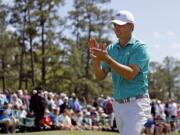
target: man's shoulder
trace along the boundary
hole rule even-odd
[[[147,50],[147,44],[141,40],[137,39],[134,39],[132,46],[131,44],[131,49],[134,51],[139,50],[143,50],[141,51],[145,50],[143,51]]]
[[[135,37],[133,37],[133,42],[132,40],[133,45],[138,46],[142,46],[146,45],[146,43],[139,39]]]

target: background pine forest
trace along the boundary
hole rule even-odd
[[[66,0],[15,0],[11,6],[5,5],[0,1],[0,88],[2,92],[11,91],[15,91],[19,89],[26,89],[30,92],[36,85],[43,85],[46,90],[60,93],[63,92],[69,94],[73,92],[78,93],[78,95],[81,100],[85,99],[89,101],[94,97],[98,96],[101,94],[112,96],[112,91],[111,76],[109,75],[106,80],[98,82],[92,72],[91,61],[90,57],[88,53],[87,42],[90,37],[95,37],[99,41],[107,43],[107,44],[112,43],[110,33],[112,29],[110,25],[108,25],[114,13],[113,9],[104,9],[102,5],[110,3],[110,0],[73,0],[73,8],[68,12],[66,16],[59,10],[66,4]],[[166,100],[169,98],[180,99],[180,61],[172,57],[166,57],[162,63],[151,61],[150,65],[149,82],[149,89],[151,97]],[[15,29],[7,29],[12,27]]]

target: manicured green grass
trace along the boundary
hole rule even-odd
[[[112,132],[108,132],[94,131],[48,131],[44,132],[35,132],[21,133],[17,133],[17,135],[119,135],[118,133]],[[180,133],[170,133],[172,134],[167,134],[170,135],[180,135]]]
[[[112,132],[107,132],[93,131],[48,131],[44,132],[33,132],[29,133],[31,132],[25,133],[19,133],[16,135],[118,135],[118,133]]]

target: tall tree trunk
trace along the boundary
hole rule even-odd
[[[169,95],[168,96],[170,100],[172,97],[172,90],[171,92],[172,87],[171,82],[172,82],[170,72],[169,68],[168,71],[168,91]],[[168,62],[168,64],[169,64],[169,63]]]
[[[168,94],[169,92],[168,96],[170,100],[172,97],[172,93],[171,88],[172,90],[171,82],[172,82],[171,78],[171,74],[170,71],[171,73],[170,69],[171,65],[170,64],[170,59],[167,59],[167,71],[168,77],[167,75],[168,82],[167,80],[168,86],[167,84],[168,88]]]
[[[90,59],[89,48],[87,50],[87,57],[85,70],[85,74],[86,78],[89,78],[89,72],[90,62],[89,64]],[[89,13],[88,17],[89,21],[89,26],[88,37],[88,41],[91,37],[91,16]]]
[[[24,61],[25,47],[25,28],[26,20],[26,16],[24,15],[23,19],[23,23],[22,36],[22,41],[23,39],[22,44],[20,40],[21,50],[20,61],[19,76],[19,89],[23,88],[22,87],[22,84],[24,76],[24,70],[23,65],[24,67]]]
[[[41,37],[42,49],[41,47],[42,51],[41,49],[42,53],[42,65],[41,69],[42,77],[41,75],[42,79],[42,85],[45,85],[47,83],[45,81],[46,69],[45,54],[45,47],[44,32],[44,26],[45,28],[44,23],[45,19],[44,21],[44,15],[42,9],[42,5],[40,2],[41,19],[40,17],[41,25]]]
[[[2,80],[3,92],[5,92],[6,85],[5,84],[5,63],[4,59],[5,61],[4,56],[2,56],[2,60],[1,58],[2,62],[1,61],[2,66]]]
[[[28,89],[28,78],[27,78],[23,81],[25,81],[25,85],[24,83],[25,87],[24,85],[25,89]]]
[[[32,36],[30,36],[30,48],[31,62],[31,76],[32,86],[33,88],[35,84],[34,71],[34,56],[33,51],[32,40]]]
[[[19,89],[23,88],[22,87],[22,84],[24,76],[24,71],[23,73],[24,69],[23,67],[24,65],[24,60],[25,46],[25,40],[24,31],[23,29],[22,35],[23,39],[22,37],[23,40],[21,44],[20,42],[21,48],[21,53],[20,58],[20,62],[19,75]]]
[[[34,60],[33,47],[32,43],[33,39],[32,34],[34,34],[30,32],[29,35],[30,33],[29,37],[30,49],[31,63],[31,76],[32,86],[33,88],[35,84],[34,71]],[[29,16],[28,20],[29,18],[28,22],[29,20],[29,25],[31,25],[31,21],[30,12],[30,8],[28,8],[28,18]]]

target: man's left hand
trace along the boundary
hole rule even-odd
[[[98,47],[94,48],[91,49],[92,54],[98,58],[103,61],[107,61],[106,60],[108,56],[108,54],[106,50],[106,45],[104,44],[100,44]]]

